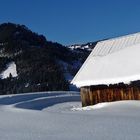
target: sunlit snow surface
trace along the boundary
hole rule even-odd
[[[121,101],[108,103],[104,103],[98,104],[94,106],[90,106],[82,108],[81,106],[79,93],[75,92],[47,92],[42,93],[33,93],[17,95],[10,95],[0,96],[0,139],[3,140],[65,140],[89,140],[93,139],[98,140],[139,140],[140,138],[139,127],[140,129],[140,101]]]
[[[109,105],[109,103],[98,103],[98,104],[90,106],[82,107],[73,107],[72,110],[75,111],[89,110],[98,109],[100,109]]]
[[[102,41],[98,43],[97,44],[85,62],[76,75],[72,81],[72,83],[78,87],[88,86],[93,85],[105,85],[116,84],[120,83],[129,84],[133,81],[140,80],[140,62],[138,61],[140,58],[140,53],[139,55],[140,49],[140,33],[136,33],[136,34],[129,35],[107,40]]]
[[[11,72],[12,77],[17,77],[17,73],[16,66],[15,62],[12,62],[7,65],[7,69],[0,74],[1,79],[4,79],[9,77],[9,76]]]

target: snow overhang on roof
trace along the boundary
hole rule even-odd
[[[100,85],[104,84],[105,85],[121,83],[129,84],[132,81],[140,80],[140,33],[136,33],[136,34],[129,35],[121,37],[103,41],[99,42],[95,47],[83,65],[74,78],[71,83],[77,86],[78,87],[94,85]]]

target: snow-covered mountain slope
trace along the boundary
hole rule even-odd
[[[17,95],[10,95],[0,96],[0,139],[5,140],[37,140],[35,139],[44,140],[48,139],[51,140],[80,140],[82,139],[86,140],[90,140],[94,138],[96,140],[136,140],[140,139],[139,129],[140,125],[139,121],[140,115],[140,101],[122,101],[110,103],[105,103],[98,105],[85,108],[81,108],[80,97],[79,93],[75,92],[46,92],[42,93],[33,93]]]
[[[11,73],[12,78],[13,77],[17,77],[17,73],[16,66],[15,62],[12,62],[7,65],[7,69],[3,71],[0,75],[1,79],[4,79],[9,77]]]
[[[79,90],[75,87],[77,86],[75,86],[71,84],[70,84],[76,72],[78,71],[82,64],[80,60],[74,61],[73,61],[70,63],[64,62],[66,61],[59,60],[58,63],[60,66],[62,72],[63,70],[63,74],[65,78],[68,82],[69,83],[69,87],[70,91],[76,91]]]
[[[97,43],[98,42],[88,42],[90,43],[82,44],[76,44],[68,46],[68,48],[70,48],[72,50],[81,50],[92,51],[92,50],[95,46]]]

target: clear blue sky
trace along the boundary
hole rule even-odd
[[[107,38],[110,38],[140,31],[140,0],[0,0],[0,23],[7,22],[12,22],[26,25],[29,28],[37,33],[45,35],[48,40],[56,41],[65,45],[69,44],[78,43],[85,43],[90,41],[94,41]]]

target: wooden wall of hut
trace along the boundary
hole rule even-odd
[[[94,105],[98,103],[105,102],[109,102],[123,100],[140,100],[140,86],[136,84],[133,84],[133,83],[129,85],[120,84],[118,85],[102,86],[104,85],[100,86],[96,86],[82,87],[81,90],[81,96],[82,106],[85,106]]]

